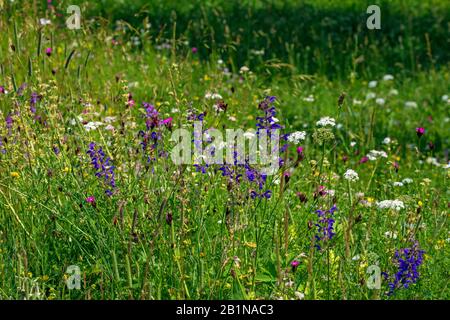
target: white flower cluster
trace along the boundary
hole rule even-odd
[[[385,137],[382,143],[388,145],[391,143],[391,138],[390,137],[386,137],[386,139]]]
[[[288,141],[292,143],[297,144],[301,141],[305,140],[306,136],[306,132],[304,131],[297,131],[290,134],[289,135],[287,139]]]
[[[373,161],[377,159],[382,157],[383,158],[387,158],[387,155],[385,151],[383,151],[371,150],[367,156],[369,160]]]
[[[406,178],[402,180],[402,183],[405,184],[409,184],[413,182],[413,179],[409,178]]]
[[[84,125],[85,130],[88,131],[94,130],[103,125],[105,125],[101,122],[97,122],[97,121],[95,122],[88,122],[88,123]]]
[[[328,126],[333,126],[333,128],[336,124],[335,119],[330,117],[323,117],[318,121],[317,120],[316,125],[319,126],[323,127]]]
[[[214,99],[212,100],[222,99],[222,96],[220,94],[216,93],[207,92],[205,95],[205,99]]]
[[[353,182],[359,180],[359,177],[357,172],[351,169],[349,169],[344,173],[344,177],[345,179]]]
[[[395,199],[396,200],[385,200],[378,202],[377,203],[377,207],[380,209],[393,209],[397,211],[401,211],[400,210],[405,208],[405,206],[403,202]]]

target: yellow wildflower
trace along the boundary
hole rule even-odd
[[[12,172],[10,173],[11,177],[16,178],[18,178],[20,176],[18,172]]]

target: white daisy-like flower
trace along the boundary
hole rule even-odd
[[[357,172],[351,169],[347,169],[347,170],[344,174],[344,178],[349,181],[354,182],[360,179]]]
[[[379,105],[384,105],[385,103],[385,99],[383,98],[377,98],[375,102]]]
[[[357,143],[355,141],[351,141],[350,144],[351,147],[354,147]]]
[[[418,106],[418,104],[414,101],[406,101],[404,105],[406,106],[404,107],[413,108],[417,108]]]
[[[336,125],[335,120],[334,118],[328,117],[322,117],[318,122],[317,120],[316,125],[319,126],[323,127],[328,126],[332,126],[334,127]]]
[[[305,140],[306,136],[306,132],[304,131],[297,131],[290,134],[289,135],[287,139],[288,141],[292,143],[297,144],[301,141]]]
[[[398,211],[405,208],[405,206],[403,202],[399,200],[395,199],[396,200],[385,200],[378,202],[377,203],[377,207],[380,209],[392,209]]]
[[[371,81],[368,83],[368,87],[371,88],[375,88],[377,85],[377,81]]]
[[[402,187],[404,185],[403,182],[394,182],[393,185],[394,186],[398,187]]]
[[[387,74],[383,76],[383,80],[385,81],[389,81],[394,79],[394,76],[390,74]]]
[[[382,143],[388,145],[391,143],[391,138],[390,137],[386,137],[386,139],[385,137]]]
[[[413,179],[409,178],[406,178],[402,180],[402,183],[406,184],[410,184],[413,183]]]

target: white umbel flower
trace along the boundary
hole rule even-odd
[[[357,172],[351,169],[347,169],[347,170],[344,174],[344,178],[349,181],[354,182],[360,179]]]
[[[387,155],[385,151],[383,151],[371,150],[367,156],[369,160],[374,161],[379,158],[387,158]]]
[[[205,95],[205,99],[210,99],[215,100],[222,99],[222,96],[220,94],[216,93],[207,92]]]
[[[381,98],[377,98],[376,101],[377,104],[382,106],[383,105],[385,104],[385,99]]]
[[[414,101],[406,101],[405,103],[405,107],[412,108],[417,108],[418,106],[418,104]]]
[[[336,124],[335,119],[330,117],[323,117],[318,121],[317,120],[316,125],[319,126],[323,127],[328,126],[333,126],[333,128]]]
[[[371,88],[375,88],[377,85],[377,81],[371,81],[368,83],[368,87]]]
[[[292,143],[297,144],[301,141],[305,140],[306,136],[306,132],[304,131],[297,131],[290,134],[289,135],[287,139],[288,141]]]
[[[392,209],[398,211],[405,208],[405,206],[403,202],[399,200],[395,199],[396,200],[385,200],[378,202],[377,203],[377,207],[380,209]]]
[[[406,178],[402,180],[402,183],[405,184],[411,184],[413,181],[414,180],[410,178]]]
[[[88,122],[88,123],[84,125],[85,130],[88,131],[95,130],[99,127],[103,125],[103,123],[101,122]]]

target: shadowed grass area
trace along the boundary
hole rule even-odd
[[[174,36],[181,41],[189,41],[190,46],[198,47],[200,56],[205,60],[214,52],[235,65],[247,64],[253,68],[260,68],[263,61],[267,64],[288,63],[287,73],[293,70],[306,74],[318,73],[330,77],[349,78],[352,72],[367,77],[374,76],[380,70],[392,73],[404,72],[409,73],[448,65],[450,48],[449,39],[450,5],[444,1],[377,1],[381,9],[382,30],[369,30],[366,26],[367,15],[366,8],[373,3],[369,1],[211,1],[112,1],[104,0],[95,2],[71,1],[70,4],[80,4],[84,20],[94,16],[102,16],[113,28],[116,20],[126,21],[137,29],[130,29],[129,34],[143,39],[141,27],[150,23],[150,41],[157,42],[171,41]],[[63,13],[68,4],[63,1],[55,6]]]

